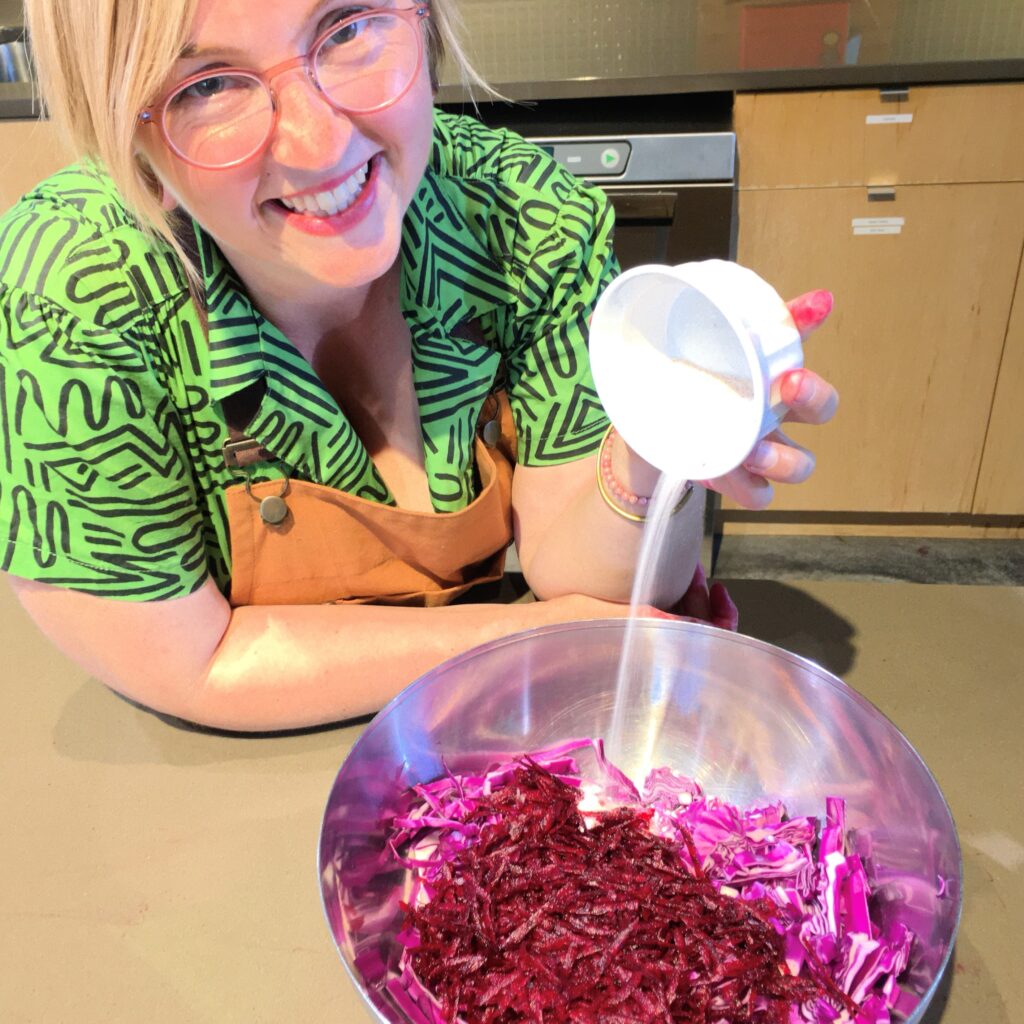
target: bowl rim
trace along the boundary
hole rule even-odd
[[[328,914],[323,885],[323,857],[327,815],[336,786],[346,766],[354,757],[367,736],[372,734],[391,711],[428,683],[427,679],[441,672],[448,672],[498,649],[538,636],[569,632],[621,629],[629,623],[675,632],[716,634],[729,642],[759,649],[812,672],[830,686],[881,717],[894,731],[916,760],[934,786],[951,825],[956,857],[956,912],[947,947],[933,979],[915,1011],[906,1019],[905,1024],[918,1024],[944,978],[957,940],[963,912],[964,863],[958,828],[945,794],[927,763],[898,726],[870,700],[839,677],[815,661],[759,639],[704,623],[644,616],[624,616],[614,618],[570,621],[529,628],[483,643],[444,660],[413,679],[382,707],[365,726],[334,775],[324,806],[316,846],[316,871],[321,911],[332,943],[351,981],[366,1007],[379,1024],[391,1024],[371,1002],[366,985],[358,978],[338,942]]]

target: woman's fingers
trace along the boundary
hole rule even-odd
[[[758,511],[768,507],[774,495],[773,486],[767,479],[759,474],[750,472],[742,466],[725,475],[712,480],[700,481],[703,487],[714,490],[747,510]]]
[[[711,585],[709,594],[710,600],[710,622],[719,628],[737,631],[739,622],[739,613],[737,608],[723,584],[716,582]]]
[[[806,341],[810,334],[823,323],[833,308],[834,299],[831,293],[825,290],[816,290],[802,295],[786,303],[803,341]]]
[[[702,565],[698,562],[691,583],[675,609],[678,613],[701,621],[709,621],[711,614],[711,605],[705,571]]]
[[[815,457],[809,450],[795,443],[780,431],[776,430],[760,441],[745,461],[742,467],[753,474],[775,482],[791,484],[801,483],[809,477],[815,468]]]
[[[803,367],[784,374],[779,385],[781,399],[790,408],[784,419],[788,422],[799,422],[819,425],[829,421],[835,414],[839,401],[838,393],[832,385],[819,375]]]
[[[674,611],[685,619],[713,625],[719,628],[736,631],[738,627],[739,612],[726,589],[721,583],[715,582],[709,587],[704,567],[698,562],[691,583]]]
[[[815,458],[812,452],[795,443],[780,431],[774,431],[759,442],[742,465],[728,474],[711,481],[704,481],[704,485],[717,491],[748,510],[762,510],[771,502],[774,494],[773,483],[797,484],[806,480],[815,469]]]

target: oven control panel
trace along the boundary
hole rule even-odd
[[[578,176],[590,178],[618,176],[626,172],[631,152],[630,142],[623,140],[603,140],[601,141],[579,142],[570,141],[545,144],[541,146],[561,164]]]
[[[735,133],[716,132],[589,137],[530,138],[576,176],[598,183],[725,182],[734,179],[736,144]]]

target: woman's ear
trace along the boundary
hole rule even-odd
[[[176,196],[165,186],[158,180],[157,185],[157,192],[156,194],[162,208],[167,212],[172,212],[178,208],[180,204]]]
[[[165,212],[171,212],[178,208],[179,204],[177,197],[163,184],[147,160],[140,153],[136,151],[135,158],[139,174],[144,183],[146,188],[157,201]]]

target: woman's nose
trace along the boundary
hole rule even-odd
[[[277,122],[270,143],[270,149],[275,159],[290,166],[315,168],[333,166],[347,147],[353,133],[353,125],[346,115],[334,109],[305,74],[294,74],[277,80],[276,87],[278,110]]]

